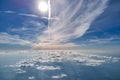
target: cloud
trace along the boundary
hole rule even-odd
[[[59,78],[58,79],[60,78],[67,77],[67,75],[62,73],[63,74],[55,75],[57,76],[52,76],[52,78],[57,78],[55,79]]]
[[[112,41],[119,40],[120,40],[120,37],[118,36],[114,36],[106,38],[102,38],[90,39],[87,41],[90,43],[108,43]]]
[[[36,69],[41,70],[60,70],[61,69],[58,65],[57,67],[51,66],[38,66],[40,67],[36,67]]]
[[[0,11],[0,13],[15,14],[16,14],[20,16],[30,17],[37,18],[46,19],[47,21],[48,17],[42,17],[34,14],[26,13],[18,13],[14,11]],[[56,16],[55,16],[50,19],[54,20],[58,20],[60,19]]]
[[[32,14],[27,14],[19,13],[18,15],[29,17],[32,17],[39,18],[39,16]]]
[[[68,43],[68,41],[69,41],[76,38],[81,37],[85,34],[90,27],[91,23],[102,13],[107,6],[107,4],[108,0],[79,0],[71,1],[71,2],[68,0],[55,0],[50,2],[52,3],[51,7],[51,19],[48,24],[50,26],[46,27],[46,26],[41,24],[41,22],[33,21],[32,23],[39,27],[42,27],[43,25],[44,29],[36,28],[37,27],[30,29],[32,28],[27,28],[23,26],[20,30],[20,32],[25,31],[30,32],[26,38],[30,37],[30,38],[32,39],[27,41],[18,37],[13,36],[8,34],[6,35],[7,34],[2,35],[1,40],[1,42],[6,43],[4,42],[11,43],[17,43],[24,44],[28,43],[33,40],[37,41],[34,43],[32,43],[33,47],[43,48],[62,48],[68,47],[69,48],[79,46],[73,43]],[[48,19],[46,16],[40,17],[36,15],[32,14],[17,13],[13,11],[0,11],[1,12],[7,13],[10,14],[14,13],[21,16],[24,16],[38,18]],[[13,31],[18,31],[17,29],[13,29]],[[34,35],[34,31],[36,34]],[[34,36],[35,38],[31,38]],[[5,41],[3,40],[5,37]],[[26,24],[29,25],[31,24]],[[31,35],[32,33],[33,35]],[[38,31],[39,30],[41,31]]]
[[[7,33],[1,32],[0,35],[0,43],[9,44],[15,44],[26,45],[30,45],[32,43],[29,41],[21,39],[18,35],[11,35]]]
[[[0,11],[2,13],[13,14],[17,14],[17,15],[29,17],[40,18],[40,17],[34,14],[28,14],[22,13],[18,13],[14,11]]]
[[[73,43],[49,43],[45,42],[47,43],[39,43],[33,44],[33,48],[36,49],[71,49],[77,47],[78,47],[80,46]]]
[[[29,32],[40,31],[42,27],[43,28],[47,27],[43,22],[33,21],[35,20],[30,20],[25,22],[24,22],[22,26],[23,27],[17,28],[12,28],[8,31],[17,32],[24,32],[22,31],[26,32],[25,31]]]
[[[33,76],[27,78],[30,80],[34,80],[36,78]]]
[[[42,50],[44,51],[25,51],[27,52],[12,51],[12,53],[16,54],[14,53],[18,52],[20,55],[22,52],[23,56],[25,54],[31,54],[30,58],[28,59],[22,59],[18,62],[15,63],[17,64],[10,65],[10,64],[5,66],[10,67],[14,69],[16,69],[14,70],[18,73],[25,72],[26,70],[26,73],[30,71],[25,69],[32,67],[33,71],[36,70],[40,70],[40,72],[43,71],[50,71],[59,70],[60,72],[63,71],[63,68],[66,68],[62,66],[64,65],[59,65],[59,66],[56,64],[53,63],[60,62],[62,63],[67,62],[74,63],[76,65],[91,66],[98,66],[103,65],[107,63],[109,63],[120,62],[120,58],[119,57],[105,56],[101,55],[97,55],[89,54],[81,53],[81,51],[78,51],[74,50],[76,51],[63,50],[59,51],[55,50],[51,51],[47,50],[49,51]],[[72,64],[69,65],[66,65],[64,64],[66,67],[71,69],[69,66]],[[12,54],[11,53],[11,52],[7,52],[8,53]],[[24,66],[24,68],[20,68],[22,67]],[[48,63],[50,64],[45,64]],[[88,53],[90,53],[89,51]],[[74,69],[74,66],[73,67]]]
[[[17,13],[13,11],[0,11],[2,14],[2,12],[5,13],[11,13],[9,14]]]
[[[51,40],[48,42],[55,42],[53,41],[62,42],[66,42],[72,39],[73,39],[83,36],[89,28],[91,24],[96,18],[97,17],[103,12],[107,5],[107,1],[109,0],[100,1],[102,0],[97,0],[87,1],[81,0],[79,1],[77,0],[73,2],[69,2],[69,0],[62,1],[56,0],[58,1],[54,1],[53,6],[51,9],[52,9],[52,13],[53,13],[52,15],[53,17],[56,16],[60,19],[56,21],[57,20],[52,21],[51,19],[50,25],[48,30],[48,28],[44,31],[43,31],[42,35],[40,35],[38,39],[41,41]],[[57,9],[60,8],[59,10]],[[61,4],[62,3],[64,4]],[[54,7],[55,6],[57,7]]]
[[[17,27],[11,28],[9,28],[9,32],[11,32],[17,35],[21,38],[25,40],[27,40],[35,43],[36,42],[37,43],[38,42],[37,39],[38,36],[41,35],[41,32],[44,31],[42,30],[48,26],[43,22],[36,21],[32,20],[30,20],[28,21],[23,22],[23,23],[20,27],[19,24],[17,29]]]

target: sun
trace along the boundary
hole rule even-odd
[[[47,12],[49,7],[48,8],[48,3],[44,1],[40,1],[38,4],[38,9],[42,12]]]

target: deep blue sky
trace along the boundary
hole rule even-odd
[[[38,38],[37,36],[41,35],[43,30],[47,27],[48,23],[48,20],[45,18],[41,18],[44,16],[46,17],[46,15],[42,14],[37,8],[36,4],[38,0],[0,0],[0,47],[1,49],[6,48],[14,48],[12,49],[19,48],[23,48],[23,46],[27,48],[29,48],[29,45],[24,45],[24,41],[23,42],[23,44],[20,43],[23,41],[19,41],[22,40],[26,40],[34,43],[38,42],[37,38]],[[120,42],[120,0],[108,0],[106,10],[105,8],[104,12],[95,18],[90,25],[89,29],[85,32],[82,36],[70,39],[66,42],[65,43],[73,43],[81,46],[79,47],[81,48],[85,47],[90,48],[90,47],[97,48],[103,46],[112,47],[113,49],[117,47],[118,48],[119,48]],[[16,43],[9,42],[11,41],[15,42]],[[76,16],[78,15],[80,14],[76,14]],[[64,41],[62,42],[63,44],[64,42]],[[80,13],[79,11],[78,13]],[[39,23],[40,21],[40,25]],[[41,27],[38,27],[39,26]],[[71,33],[72,35],[72,32]]]

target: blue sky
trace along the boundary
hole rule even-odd
[[[43,13],[38,9],[38,5],[42,0],[1,0],[0,3],[0,49],[27,49],[31,48],[46,49],[52,48],[50,49],[59,48],[69,48],[90,49],[101,49],[115,51],[119,51],[120,45],[120,8],[119,10],[120,4],[120,0],[68,0],[51,0],[51,14],[50,29],[48,29],[48,12],[44,13]],[[47,2],[47,0],[43,0],[45,1]]]

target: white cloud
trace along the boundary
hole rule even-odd
[[[57,78],[55,79],[59,78],[62,78],[68,76],[65,74],[59,74],[61,75],[52,76],[52,78]]]
[[[17,14],[23,16],[31,17],[40,18],[36,15],[32,14],[27,14],[19,13]]]
[[[42,35],[39,36],[39,40],[42,41],[49,40],[50,38],[50,42],[52,41],[65,42],[70,40],[73,39],[83,36],[89,28],[94,19],[101,14],[104,10],[106,8],[106,4],[108,0],[98,0],[86,1],[82,0],[78,1],[78,0],[71,2],[69,2],[69,0],[60,1],[58,0],[53,2],[52,13],[53,13],[52,15],[53,17],[56,16],[60,19],[58,20],[51,21],[50,25],[50,29],[46,29],[42,34]],[[59,10],[57,9],[60,8]],[[61,4],[62,3],[64,4]],[[55,6],[57,7],[54,7]]]
[[[34,80],[36,78],[33,76],[27,78],[30,80]]]
[[[70,50],[72,51],[66,50],[54,50],[48,51],[50,50],[46,51],[44,50],[42,51],[27,51],[23,53],[23,52],[19,52],[18,50],[19,54],[24,53],[22,54],[31,54],[31,56],[29,58],[21,60],[15,64],[11,65],[8,65],[8,67],[10,67],[14,69],[15,69],[16,72],[19,73],[25,72],[25,70],[22,70],[21,67],[24,66],[25,68],[30,67],[35,68],[35,69],[44,71],[46,70],[50,71],[49,70],[53,71],[56,70],[61,70],[61,72],[63,67],[64,69],[64,67],[59,65],[59,66],[55,64],[52,64],[58,62],[62,63],[67,62],[72,62],[73,64],[73,61],[75,65],[78,64],[76,65],[91,66],[98,66],[108,63],[120,62],[120,58],[118,57],[107,56],[97,55],[89,54],[89,51],[88,54],[85,54],[85,52],[83,53],[80,52],[82,51]],[[66,75],[60,75],[59,76],[63,77]],[[51,65],[45,64],[43,63],[48,63]],[[10,53],[12,52],[7,52]],[[53,78],[55,78],[54,76]],[[16,54],[16,51],[15,52]]]
[[[11,44],[17,44],[24,45],[29,44],[30,46],[31,42],[21,39],[18,35],[14,35],[14,36],[7,33],[1,32],[0,35],[0,43]]]
[[[7,13],[12,13],[10,14],[15,13],[17,12],[12,11],[0,11],[0,12]]]
[[[41,25],[41,22],[39,23],[35,21],[32,22],[35,24],[37,25],[35,26],[45,26],[43,30],[42,28],[42,31],[37,32],[36,36],[35,34],[36,39],[37,39],[35,44],[32,45],[35,45],[39,47],[38,43],[39,44],[45,43],[44,44],[46,45],[47,43],[47,47],[52,44],[54,46],[52,47],[68,46],[70,45],[67,45],[72,43],[69,43],[64,45],[61,43],[64,43],[72,39],[74,39],[83,36],[89,28],[91,24],[96,18],[97,17],[103,12],[107,5],[107,2],[108,0],[75,0],[71,2],[68,0],[53,0],[55,1],[51,1],[52,5],[51,7],[52,11],[51,19],[49,28],[44,25]],[[2,37],[0,39],[1,42],[6,43],[4,42],[10,43],[12,43],[10,42],[17,44],[15,43],[25,44],[30,42],[22,39],[19,38],[21,37],[10,36],[2,35]],[[47,17],[40,17],[36,15],[32,14],[17,13],[12,11],[2,11],[5,13],[16,13],[17,15],[30,17],[41,18],[47,19]],[[20,30],[26,30],[26,28],[24,27]],[[72,46],[76,46],[78,45],[72,44]],[[37,27],[36,29],[32,29],[34,30],[38,29]],[[3,40],[5,37],[5,41]],[[41,46],[41,48],[43,47],[45,46]],[[29,31],[32,32],[34,31]],[[32,36],[34,35],[29,35]]]
[[[73,43],[63,43],[65,44],[61,43],[35,43],[37,44],[33,44],[33,48],[36,49],[71,49],[77,47],[78,47],[80,46]]]
[[[99,38],[93,39],[89,39],[88,42],[93,43],[108,43],[114,40],[120,40],[120,37],[118,36],[110,36],[112,37],[104,38]]]
[[[24,22],[21,28],[21,25],[20,28],[12,28],[8,31],[17,32],[21,32],[19,33],[23,32],[27,32],[25,31],[30,32],[38,31],[39,30],[40,32],[41,28],[45,28],[46,26],[43,22],[33,21],[35,20],[31,20]],[[31,27],[31,25],[32,25],[32,26]],[[38,34],[39,34],[39,33],[38,32]],[[27,37],[27,36],[26,35],[26,37]]]
[[[41,70],[60,70],[61,69],[58,65],[57,67],[51,66],[39,66],[37,67],[36,68],[36,69]]]
[[[17,69],[19,70],[15,72],[19,74],[26,73],[26,71],[19,69]]]
[[[40,18],[40,17],[34,14],[28,14],[22,13],[18,13],[14,11],[0,11],[1,13],[14,14],[14,13],[21,16],[32,17],[36,18]]]

